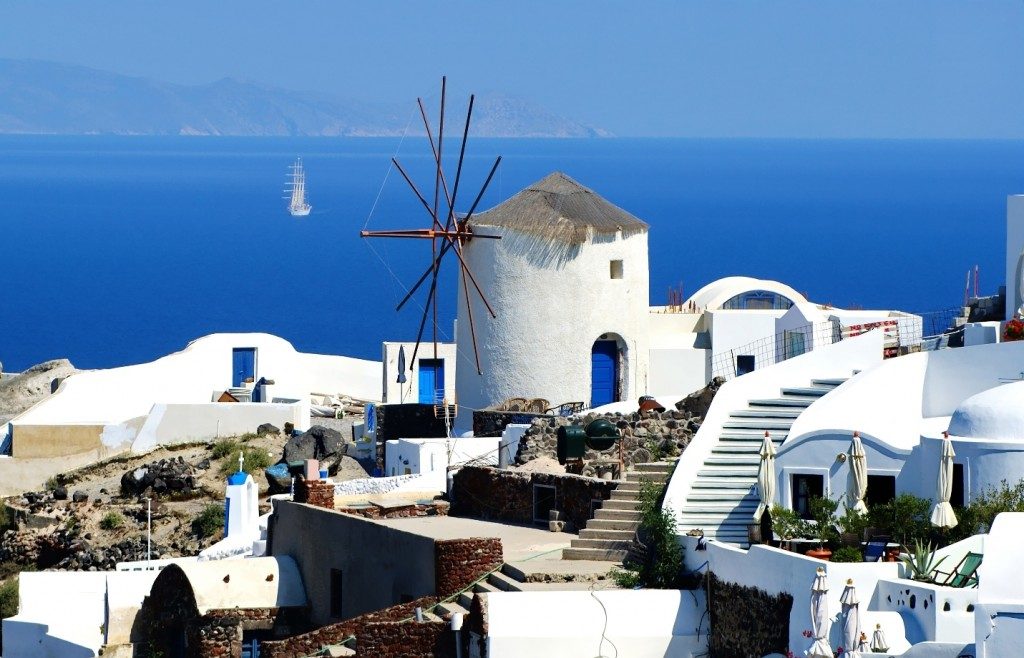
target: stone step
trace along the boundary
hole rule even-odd
[[[640,512],[631,510],[619,510],[599,509],[595,512],[594,519],[597,520],[613,520],[636,521],[640,519]]]
[[[740,477],[736,477],[713,475],[708,475],[699,478],[692,483],[692,489],[748,489],[756,483],[756,475],[754,479],[744,476]]]
[[[639,524],[638,519],[603,519],[595,518],[587,521],[585,529],[589,529],[603,531],[614,531],[618,530],[635,531]]]
[[[463,592],[458,596],[457,601],[459,605],[468,610],[471,609],[472,603],[473,594],[467,592]]]
[[[793,419],[779,419],[775,420],[769,419],[738,419],[725,421],[722,426],[724,430],[741,429],[751,429],[761,431],[763,437],[763,431],[779,429],[786,430],[790,429],[793,423]]]
[[[712,455],[733,455],[750,454],[759,456],[761,441],[752,440],[741,442],[731,442],[727,444],[720,444],[715,446],[712,450]]]
[[[474,592],[482,592],[486,593],[500,591],[500,588],[493,584],[488,581],[490,580],[485,580],[480,582],[479,582],[474,585]]]
[[[585,539],[580,538],[572,540],[571,548],[590,548],[608,550],[629,550],[632,539],[621,540],[605,539]]]
[[[831,379],[828,378],[824,379],[812,379],[811,382],[812,386],[819,387],[830,387],[834,388],[839,386],[847,381],[847,378],[833,378]]]
[[[635,501],[639,501],[639,489],[635,491],[623,491],[616,489],[611,492],[609,500],[626,501],[624,500]]]
[[[724,489],[720,490],[708,489],[692,490],[686,499],[689,501],[707,501],[711,502],[720,501],[731,501],[752,500],[756,502],[757,499],[755,495],[748,491],[743,489]]]
[[[458,603],[453,601],[451,602],[439,603],[435,608],[435,614],[445,615],[450,614],[458,613],[469,616],[469,609],[462,606]]]
[[[755,441],[759,446],[764,436],[764,431],[752,430],[734,430],[721,433],[719,437],[719,441]],[[770,431],[770,438],[779,446],[788,436],[788,432],[782,432]]]
[[[791,396],[784,398],[754,399],[748,401],[748,405],[753,406],[778,407],[783,407],[806,408],[817,398],[807,397]]]
[[[588,527],[579,531],[579,539],[597,539],[627,541],[632,541],[635,533],[635,529],[618,530],[614,529],[596,529]]]
[[[808,387],[802,387],[782,388],[781,393],[785,396],[798,396],[806,398],[815,398],[823,396],[834,389],[831,387],[819,387],[812,386]]]
[[[666,482],[669,478],[669,473],[653,472],[628,471],[626,475],[627,482],[634,482],[638,483],[643,480],[646,480],[655,483],[659,483]]]
[[[704,460],[704,466],[734,466],[759,465],[760,461],[760,457],[756,452],[744,455],[725,455],[717,456],[713,455]]]
[[[801,409],[779,408],[757,408],[734,411],[730,413],[730,418],[775,418],[779,419],[788,418],[790,419],[798,417],[802,411]]]
[[[756,477],[758,470],[758,466],[715,466],[709,466],[697,472],[698,478],[732,477],[745,478],[750,478],[751,480]]]
[[[523,585],[519,581],[503,572],[502,570],[490,573],[488,577],[488,582],[499,590],[506,591],[521,591],[520,585]]]
[[[603,561],[621,563],[629,553],[625,550],[610,550],[587,548],[567,548],[563,550],[562,560],[576,560]]]
[[[752,516],[752,510],[748,511],[738,511],[715,513],[717,512],[701,512],[688,514],[684,514],[683,517],[685,524],[706,528],[710,526],[721,528],[732,526],[739,528],[746,528],[747,525],[754,523]]]
[[[752,501],[750,503],[742,501],[721,501],[713,502],[711,501],[701,502],[697,505],[684,505],[680,510],[682,514],[688,516],[706,513],[722,514],[739,513],[749,513],[752,515],[757,507],[757,503]]]
[[[646,463],[639,463],[634,465],[635,471],[646,472],[671,473],[675,467],[675,462],[648,462]]]
[[[621,491],[625,492],[632,491],[638,492],[641,490],[641,486],[640,482],[636,481],[620,481],[616,487],[613,491]]]
[[[636,500],[622,500],[610,499],[603,501],[600,509],[607,510],[636,510],[640,502]]]

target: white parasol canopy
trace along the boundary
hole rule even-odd
[[[861,634],[859,611],[859,598],[852,579],[848,579],[840,599],[843,613],[843,645],[849,653],[857,650]]]
[[[947,432],[943,432],[942,448],[937,487],[937,501],[931,513],[931,523],[937,527],[950,528],[957,526],[958,522],[950,502],[952,491],[954,465],[953,460],[955,453]]]
[[[876,624],[872,637],[870,648],[872,652],[885,653],[888,649],[888,643],[882,630],[880,624]]]
[[[811,609],[812,633],[815,640],[806,653],[807,658],[834,658],[828,639],[830,627],[827,598],[828,584],[824,568],[818,567],[811,591]]]
[[[775,460],[776,450],[770,435],[766,430],[760,451],[760,462],[757,480],[757,488],[760,501],[754,513],[754,521],[759,521],[766,510],[768,510],[773,502],[776,478],[775,471]]]
[[[855,431],[849,449],[849,461],[850,469],[848,477],[847,492],[848,505],[852,501],[851,509],[860,514],[867,514],[867,508],[864,502],[867,490],[867,478],[866,455],[859,433]]]

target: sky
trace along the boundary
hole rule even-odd
[[[392,102],[433,94],[443,73],[457,89],[498,92],[529,99],[556,113],[625,136],[744,137],[1024,138],[1024,0],[920,0],[865,2],[822,0],[623,2],[602,1],[394,2],[179,0],[158,3],[144,0],[72,1],[7,0],[0,5],[0,57],[42,59],[185,84],[202,84],[229,76],[290,89],[321,91],[355,99]]]

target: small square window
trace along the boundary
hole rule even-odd
[[[610,279],[623,279],[623,260],[610,260]]]

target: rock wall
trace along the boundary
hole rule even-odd
[[[334,484],[321,480],[300,480],[296,484],[295,498],[296,502],[305,503],[318,506],[329,509],[334,509]]]
[[[291,658],[316,654],[325,646],[339,644],[349,638],[353,638],[346,646],[352,646],[352,642],[358,641],[359,633],[372,623],[395,622],[413,617],[416,606],[427,610],[438,602],[437,597],[424,597],[410,602],[390,607],[383,610],[367,613],[342,622],[331,624],[303,634],[280,640],[262,642],[260,648],[262,658]]]
[[[432,516],[448,516],[449,504],[443,501],[435,501],[431,504],[413,503],[407,505],[384,507],[374,505],[354,507],[338,506],[336,511],[361,517],[374,519],[383,518],[402,518]]]
[[[569,474],[530,473],[486,467],[467,466],[461,469],[454,475],[451,506],[452,515],[530,524],[533,520],[534,485],[549,485],[555,487],[555,509],[563,512],[567,521],[575,528],[581,528],[592,516],[592,501],[597,500],[607,500],[617,486],[617,482]]]
[[[700,426],[701,418],[687,411],[669,410],[663,412],[649,411],[626,414],[588,414],[572,417],[546,417],[535,420],[521,438],[516,463],[523,464],[540,457],[557,458],[557,433],[559,426],[580,425],[584,427],[595,419],[606,418],[617,426],[622,436],[623,460],[627,468],[635,464],[652,461],[657,454],[677,455],[685,449]],[[584,475],[596,475],[595,461],[618,461],[620,448],[616,445],[605,451],[587,450],[584,457]]]
[[[440,540],[435,541],[435,593],[441,597],[447,597],[462,591],[489,572],[501,566],[503,562],[503,553],[501,540],[497,538],[468,538],[466,539]]]
[[[361,658],[446,658],[455,656],[454,634],[446,622],[422,622],[407,621],[405,622],[392,622],[372,623],[365,626],[357,638],[357,656]]]
[[[772,595],[762,590],[721,581],[713,573],[708,576],[710,621],[709,658],[742,658],[772,654],[788,655],[789,622],[793,599],[789,594]]]

